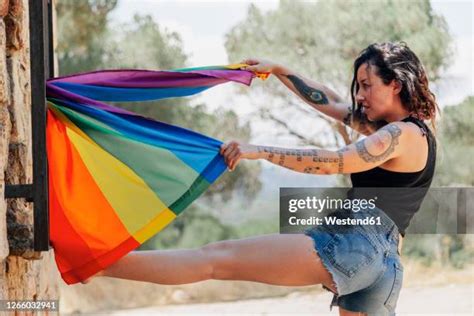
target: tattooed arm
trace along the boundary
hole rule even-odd
[[[281,82],[304,101],[314,108],[334,118],[342,121],[347,114],[347,104],[344,104],[343,99],[334,91],[324,85],[300,76],[291,70],[281,65],[276,64],[269,61],[254,59],[248,59],[241,62],[250,65],[244,69],[253,71],[273,73]]]
[[[291,149],[263,146],[258,146],[233,142],[224,144],[221,148],[221,153],[224,157],[229,169],[233,170],[241,159],[264,159],[272,163],[301,173],[322,174],[351,173],[365,171],[376,167],[390,160],[398,157],[404,151],[406,146],[401,142],[407,138],[402,135],[403,123],[390,123],[371,135],[355,143],[336,151],[320,149]]]
[[[378,129],[381,125],[370,122],[364,114],[360,112],[352,113],[350,102],[346,102],[335,92],[326,86],[322,84],[304,77],[281,65],[275,64],[269,61],[253,59],[248,59],[241,62],[251,65],[244,69],[261,72],[268,72],[273,74],[287,87],[305,102],[315,109],[343,123],[365,135],[369,135]]]
[[[352,112],[352,105],[344,101],[333,91],[327,87],[321,84],[293,73],[283,67],[275,67],[275,75],[279,78],[281,82],[315,109],[342,122],[346,125],[365,135],[370,135],[382,126],[374,122],[370,122],[365,114],[360,111]]]

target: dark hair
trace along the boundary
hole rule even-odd
[[[415,54],[410,49],[405,42],[394,43],[388,42],[386,43],[375,43],[370,45],[359,54],[354,63],[354,75],[351,86],[352,108],[353,113],[361,111],[361,105],[356,104],[355,97],[359,89],[359,85],[357,81],[357,71],[360,66],[366,63],[370,66],[372,65],[376,66],[376,74],[382,79],[383,83],[387,85],[393,80],[398,81],[402,86],[400,93],[402,105],[413,115],[423,120],[430,120],[433,127],[435,129],[436,112],[440,110],[435,99],[435,95],[431,92],[428,85],[428,80],[423,65]]]

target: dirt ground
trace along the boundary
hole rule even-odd
[[[221,303],[176,305],[109,312],[106,314],[115,316],[124,315],[130,316],[139,315],[241,315],[286,315],[290,314],[303,315],[339,315],[336,307],[329,313],[329,303],[332,297],[330,293],[312,293],[308,292],[302,293],[295,292],[283,297],[240,301]],[[427,315],[431,316],[438,315],[474,315],[474,284],[463,284],[439,287],[416,287],[404,288],[401,293],[397,309],[397,315],[405,316],[412,315]]]

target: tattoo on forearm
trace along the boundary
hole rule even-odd
[[[305,173],[310,174],[315,172],[316,169],[316,171],[321,169],[319,168],[321,167],[317,167],[317,166],[315,167],[304,167],[306,168],[302,171]]]
[[[287,75],[287,77],[298,91],[307,101],[320,105],[328,104],[329,103],[328,98],[324,92],[320,90],[314,88],[307,85],[303,80],[296,76],[292,75]]]
[[[311,166],[305,167],[303,171],[305,173],[316,173],[321,170],[322,164],[337,164],[338,173],[342,173],[344,164],[343,159],[343,152],[349,150],[346,148],[340,149],[337,153],[337,157],[324,157],[319,154],[317,149],[308,150],[292,149],[280,149],[271,147],[261,146],[256,147],[259,153],[263,152],[269,154],[267,159],[271,162],[274,163],[273,159],[275,155],[279,155],[278,165],[294,170],[294,168],[290,168],[289,166],[285,166],[285,161],[287,156],[296,156],[296,162],[302,162],[304,157],[309,157],[315,165]]]
[[[268,159],[270,162],[273,162],[274,154],[272,153],[270,153]]]
[[[285,159],[285,155],[283,154],[282,154],[280,155],[280,159],[278,163],[281,167],[282,165],[283,167]]]
[[[281,149],[272,147],[262,146],[258,146],[257,149],[259,153],[263,152],[271,154],[282,155],[293,155],[298,157],[308,156],[312,156],[317,154],[317,150],[292,149]]]
[[[397,125],[388,125],[382,128],[381,131],[387,131],[390,135],[390,141],[387,148],[383,153],[375,155],[371,154],[367,149],[366,144],[367,139],[363,139],[355,144],[359,156],[366,162],[377,162],[386,159],[394,151],[395,147],[399,142],[399,137],[401,134],[401,129]]]
[[[338,157],[338,173],[341,174],[343,173],[343,168],[344,164],[343,159],[343,152],[347,150],[347,148],[345,148],[337,151]]]
[[[313,162],[326,163],[337,163],[339,162],[339,158],[323,157],[313,157]]]

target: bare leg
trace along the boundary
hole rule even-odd
[[[118,278],[151,282],[162,284],[180,284],[191,283],[210,279],[251,281],[276,285],[297,286],[322,284],[336,291],[331,275],[322,264],[318,255],[314,248],[312,239],[302,234],[272,234],[236,240],[221,241],[209,244],[197,249],[171,250],[161,250],[132,252],[102,272],[101,275]]]
[[[183,249],[181,250],[167,250],[135,251],[130,253],[100,273],[99,275],[125,279],[150,282],[162,284],[183,284],[196,282],[205,280],[210,278],[212,271],[212,266],[208,264],[207,260],[203,254],[202,249]]]

